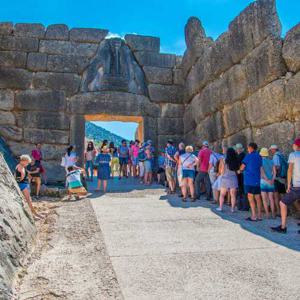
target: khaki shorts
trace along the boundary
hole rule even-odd
[[[171,167],[169,167],[167,166],[165,170],[165,174],[166,174],[167,181],[175,180],[175,168]]]

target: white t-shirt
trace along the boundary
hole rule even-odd
[[[292,179],[293,187],[300,187],[300,151],[294,151],[296,152],[292,152],[289,156],[288,163],[293,163],[293,172]]]
[[[180,156],[180,160],[182,165],[182,169],[185,170],[193,170],[195,169],[194,165],[193,167],[191,167],[188,165],[194,164],[197,159],[197,158],[194,154],[190,153],[185,153]]]

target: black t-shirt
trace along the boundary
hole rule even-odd
[[[40,169],[40,165],[41,165],[39,161],[35,161],[34,165],[29,164],[27,167],[27,169],[29,172],[33,172],[37,170],[38,168]],[[30,174],[32,177],[40,177],[40,170],[39,171],[38,173]]]
[[[246,155],[245,152],[242,152],[238,154],[237,157],[238,158],[239,166],[241,166],[242,162]]]

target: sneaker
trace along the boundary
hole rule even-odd
[[[274,231],[280,233],[285,233],[283,234],[287,233],[287,228],[282,228],[280,224],[279,226],[275,227],[271,227],[272,231]]]
[[[216,211],[222,212],[222,208],[218,207],[217,206]]]

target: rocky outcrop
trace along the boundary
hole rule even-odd
[[[299,80],[300,73],[296,74],[299,70],[300,63],[299,32],[299,24],[288,32],[285,39],[281,40],[281,25],[277,14],[274,0],[259,0],[249,5],[245,10],[230,23],[228,31],[224,33],[213,43],[204,45],[198,42],[197,47],[201,46],[201,53],[194,63],[188,52],[193,40],[191,36],[197,35],[199,41],[205,39],[205,34],[196,20],[188,21],[186,30],[187,50],[183,58],[182,70],[188,69],[185,80],[185,99],[186,105],[184,117],[184,133],[186,142],[199,144],[205,139],[218,146],[224,143],[232,145],[233,143],[240,142],[246,143],[254,139],[261,147],[276,143],[285,151],[290,151],[290,141],[299,134],[299,105],[300,101]]]
[[[0,154],[0,225],[0,299],[11,299],[11,286],[15,273],[22,264],[25,257],[28,253],[31,245],[35,237],[36,230],[30,213],[26,206],[24,206],[21,193],[2,155]]]

